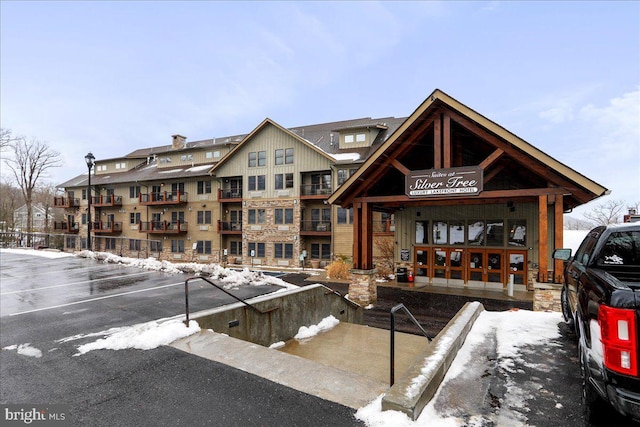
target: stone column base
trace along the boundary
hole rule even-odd
[[[352,269],[350,271],[349,299],[363,306],[365,306],[377,302],[377,287],[375,279],[376,277],[377,269],[366,270]]]
[[[561,295],[562,285],[549,283],[534,283],[534,290],[533,311],[549,311],[562,312],[561,299]]]

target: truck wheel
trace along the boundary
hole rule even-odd
[[[574,322],[572,314],[569,306],[566,286],[563,286],[561,293],[561,306],[564,319],[566,323],[570,326],[572,326]]]

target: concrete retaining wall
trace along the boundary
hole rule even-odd
[[[216,332],[264,346],[269,346],[274,343],[291,339],[298,331],[301,326],[317,325],[324,318],[332,315],[342,322],[363,324],[363,309],[358,305],[338,295],[328,288],[319,284],[315,284],[297,289],[265,295],[246,300],[250,304],[263,311],[276,309],[265,314],[261,314],[239,302],[218,308],[190,314],[190,319],[196,320],[202,329],[212,329]]]
[[[485,308],[478,302],[471,302],[466,304],[435,338],[413,366],[409,368],[403,377],[396,382],[382,400],[382,410],[393,410],[403,412],[413,420],[417,419],[424,408],[434,395],[465,340],[476,319]]]

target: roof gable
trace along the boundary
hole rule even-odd
[[[575,198],[569,202],[569,206],[576,206],[605,194],[606,189],[541,151],[512,133],[441,91],[436,89],[397,129],[386,141],[379,146],[357,171],[329,198],[329,202],[349,207],[354,198],[367,195],[390,169],[395,169],[393,178],[396,182],[412,170],[429,169],[441,169],[461,165],[452,160],[452,152],[457,148],[459,152],[476,150],[477,163],[492,180],[500,172],[507,171],[517,177],[518,169],[526,168],[535,174],[539,181],[543,178],[549,181],[547,185],[565,188]],[[455,129],[477,140],[464,146],[464,142],[457,141],[456,147],[449,139]],[[431,138],[430,151],[424,151],[423,157],[410,150],[417,144],[428,146],[427,138]],[[429,167],[417,164],[418,160],[425,162],[425,158],[432,161]],[[501,163],[507,158],[515,162],[510,168]],[[484,151],[479,151],[481,147],[472,146],[478,141],[482,141]],[[435,143],[436,134],[443,142],[446,138],[448,143]],[[383,181],[389,182],[386,176]],[[458,163],[464,162],[458,158]]]

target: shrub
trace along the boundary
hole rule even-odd
[[[334,279],[349,279],[350,275],[349,271],[352,267],[352,264],[347,262],[342,258],[339,258],[333,262],[328,266],[326,268],[327,274],[327,278]]]

